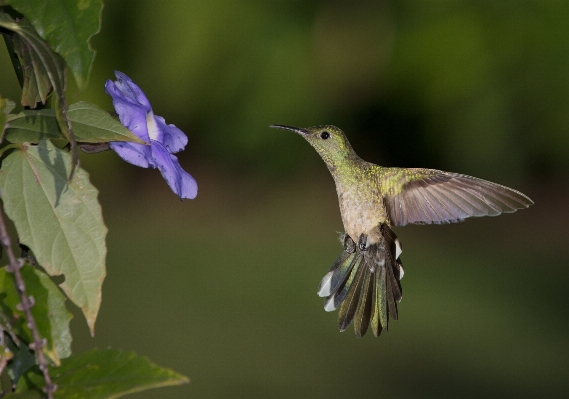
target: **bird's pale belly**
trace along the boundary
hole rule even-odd
[[[373,244],[380,240],[381,234],[379,230],[379,226],[388,221],[386,210],[381,197],[366,198],[361,192],[353,191],[339,194],[339,201],[342,219],[345,231],[356,243],[362,234],[366,234],[369,240],[368,243]]]

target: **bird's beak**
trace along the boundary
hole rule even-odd
[[[292,131],[304,136],[308,135],[310,133],[308,130],[301,128],[293,127],[282,125],[270,125],[271,128],[275,128]]]

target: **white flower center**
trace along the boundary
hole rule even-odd
[[[147,115],[146,118],[147,126],[149,137],[150,139],[155,141],[158,139],[159,131],[158,127],[156,123],[154,115],[152,110],[150,110]]]

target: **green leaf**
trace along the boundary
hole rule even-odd
[[[9,361],[13,359],[14,355],[14,354],[5,341],[10,338],[8,336],[4,336],[4,332],[0,331],[1,336],[0,337],[0,370],[4,370],[8,362]]]
[[[4,112],[7,116],[15,107],[15,103],[12,101],[8,99],[6,99],[6,105],[4,111]]]
[[[65,88],[65,62],[61,57],[50,49],[46,42],[41,39],[25,17],[17,21],[9,14],[0,10],[0,27],[3,27],[14,32],[13,39],[16,53],[20,56],[23,62],[24,83],[21,102],[23,106],[27,106],[31,108],[35,108],[38,102],[45,104],[48,95],[53,86],[58,96],[62,96]]]
[[[53,398],[109,399],[119,398],[125,395],[153,388],[183,384],[189,382],[188,378],[171,370],[157,366],[144,357],[139,356],[131,352],[128,353],[110,349],[102,350],[93,349],[91,351],[64,359],[60,367],[50,367],[50,375],[58,387]],[[32,393],[44,385],[41,375],[34,373],[29,373],[26,379],[20,379],[15,394],[9,397],[15,398],[34,397]]]
[[[14,356],[12,352],[6,344],[4,339],[0,339],[0,365],[4,364],[9,360],[11,360]]]
[[[66,64],[59,54],[53,52],[48,45],[39,35],[26,18],[16,19],[0,7],[0,26],[13,32],[14,49],[23,62],[23,69],[24,81],[21,104],[35,109],[38,102],[45,104],[49,93],[53,87],[54,92],[56,119],[60,128],[64,135],[71,144],[72,165],[68,179],[71,180],[78,162],[79,156],[77,143],[70,123],[67,116],[67,106],[64,92],[66,85]]]
[[[53,50],[63,57],[73,74],[80,90],[86,89],[93,61],[96,53],[90,46],[89,41],[92,36],[99,32],[101,24],[102,2],[98,0],[46,0],[42,1],[34,0],[4,0],[4,4],[9,4],[28,19],[38,33],[49,45]]]
[[[40,141],[39,145],[35,146],[24,143],[20,148],[15,150],[4,159],[0,171],[0,188],[6,214],[14,223],[19,236],[19,241],[32,249],[37,260],[51,276],[63,274],[66,279],[60,286],[69,298],[82,309],[93,335],[94,325],[101,301],[101,286],[106,273],[105,268],[106,247],[105,240],[107,229],[103,222],[100,205],[97,200],[98,191],[89,181],[87,172],[78,167],[76,177],[68,184],[67,177],[71,168],[71,161],[68,153],[56,147],[48,141]]]
[[[7,121],[9,117],[9,113],[13,110],[15,106],[14,102],[8,99],[3,99],[0,94],[0,144],[4,137],[5,130],[7,126]]]
[[[31,309],[40,337],[47,339],[47,345],[43,347],[44,353],[56,364],[60,364],[60,359],[71,356],[71,336],[69,328],[69,323],[72,317],[65,307],[65,297],[48,276],[36,268],[26,265],[20,270],[25,283],[27,295],[34,297],[34,305]],[[23,310],[17,310],[16,306],[21,302],[19,295],[16,289],[13,274],[2,268],[0,272],[0,292],[5,293],[4,297],[0,296],[0,306],[4,314],[14,321],[13,324],[16,334],[28,342],[32,342],[32,335],[30,329],[26,326],[25,314]]]
[[[47,338],[48,344],[43,351],[53,360],[55,364],[59,364],[59,360],[71,356],[71,342],[72,340],[69,325],[73,315],[65,308],[65,297],[51,279],[51,278],[36,268],[26,265],[21,269],[22,275],[26,285],[26,292],[34,297],[35,303],[31,310],[35,320],[38,331],[42,338]]]
[[[9,112],[8,110],[7,112],[8,103],[6,99],[3,99],[0,95],[0,137],[4,137],[4,131],[6,123],[7,116]]]
[[[78,141],[96,143],[100,142],[123,141],[130,141],[144,144],[144,142],[131,132],[116,119],[107,112],[95,105],[85,102],[78,102],[70,106],[68,112],[69,119],[74,127],[79,131],[75,132]]]
[[[93,104],[85,102],[80,102],[70,105],[67,116],[71,122],[76,140],[80,142],[95,143],[117,141],[130,141],[140,143],[145,143],[132,133],[117,120],[108,113]],[[27,110],[15,115],[10,115],[4,138],[13,143],[34,142],[45,139],[64,139],[55,117],[55,111],[51,109]]]
[[[14,383],[18,382],[19,378],[31,369],[36,365],[36,359],[34,354],[28,347],[27,343],[21,341],[17,345],[10,336],[6,336],[6,343],[9,349],[13,354],[12,361],[8,365],[8,372],[11,379]]]
[[[27,110],[23,111],[18,114],[9,116],[7,125],[5,131],[5,139],[12,143],[37,142],[48,139],[66,139],[60,129],[55,117],[55,111],[52,109],[42,109],[40,110]]]
[[[15,51],[12,35],[3,32],[3,37],[9,57],[15,72],[20,87],[23,87],[24,81],[23,73],[23,69],[19,58]],[[7,12],[9,13],[13,10],[9,10],[6,8],[1,8],[0,12]],[[19,13],[17,17],[22,17]],[[15,10],[12,14],[16,14]],[[0,5],[2,4],[1,0],[0,1]]]

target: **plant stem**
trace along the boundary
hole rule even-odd
[[[3,209],[0,209],[0,242],[4,248],[10,264],[6,268],[7,271],[13,273],[15,277],[17,290],[20,296],[21,306],[25,313],[28,327],[32,333],[33,343],[29,347],[35,351],[39,368],[43,375],[45,383],[45,391],[48,399],[53,399],[53,394],[58,387],[52,381],[49,372],[46,359],[42,350],[45,344],[40,335],[37,329],[35,321],[31,311],[34,302],[26,295],[24,280],[21,273],[21,269],[24,263],[24,259],[16,258],[11,246],[11,241],[4,222]]]

